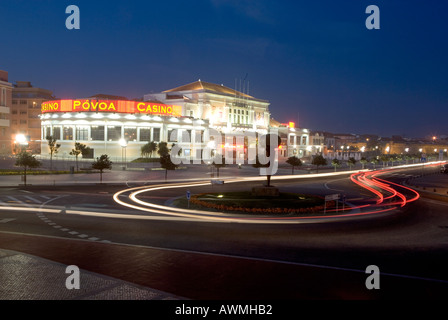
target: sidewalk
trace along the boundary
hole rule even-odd
[[[430,196],[436,196],[440,199],[448,200],[448,174],[444,174],[437,172],[409,179],[406,181],[405,185],[414,189],[423,195]]]
[[[74,289],[70,290],[66,288],[66,281],[72,274],[72,272],[65,273],[68,266],[41,258],[9,250],[0,249],[0,300],[185,300],[170,294],[149,288],[140,286],[120,280],[80,269],[80,290]]]

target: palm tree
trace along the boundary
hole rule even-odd
[[[80,154],[84,154],[84,153],[87,148],[88,147],[84,144],[83,144],[76,142],[75,144],[75,148],[73,149],[72,150],[69,154],[76,157],[76,163],[77,171],[79,170],[78,165],[78,157]]]
[[[46,141],[47,140],[50,152],[50,170],[52,170],[52,162],[53,154],[54,154],[58,153],[58,149],[62,146],[59,144],[57,144],[57,139],[50,135],[46,137]]]
[[[375,168],[375,167],[379,162],[379,161],[375,156],[370,162],[372,163],[374,168]]]
[[[342,163],[341,162],[341,161],[337,159],[333,159],[331,165],[332,163],[332,167],[333,165],[336,173],[338,167],[340,167]]]
[[[158,147],[156,142],[153,141],[149,142],[141,147],[141,153],[142,157],[144,157],[148,158],[148,157],[153,155],[153,154],[157,149]]]
[[[367,158],[363,157],[360,159],[360,163],[362,164],[362,169],[364,169],[366,164],[369,162]]]

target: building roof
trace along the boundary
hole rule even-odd
[[[164,93],[176,92],[187,91],[205,91],[231,95],[248,98],[255,99],[252,96],[245,94],[233,89],[227,87],[223,85],[219,85],[199,80],[198,81],[185,85],[172,89],[164,91]]]
[[[130,100],[126,97],[112,95],[102,94],[97,94],[87,98],[91,99],[108,100]]]

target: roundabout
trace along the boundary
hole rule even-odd
[[[350,219],[357,219],[365,217],[378,217],[395,213],[408,204],[417,200],[420,196],[415,190],[380,178],[381,174],[390,174],[392,169],[370,171],[366,170],[347,173],[315,175],[319,178],[345,174],[355,184],[372,195],[360,204],[355,205],[343,202],[344,206],[328,207],[327,211],[320,206],[315,206],[311,214],[290,208],[277,208],[278,213],[274,210],[264,209],[254,210],[247,202],[244,207],[238,206],[211,205],[209,201],[198,200],[199,195],[203,196],[214,188],[213,183],[205,181],[163,184],[131,188],[115,193],[113,199],[120,205],[147,213],[174,217],[191,218],[200,221],[216,222],[282,224],[331,222]],[[181,194],[191,193],[193,202],[199,202],[200,206],[189,207],[158,204],[150,200],[155,194],[176,189]],[[230,179],[223,183],[227,186],[232,183],[231,188],[237,190],[237,186],[241,185],[247,190],[248,183],[264,180],[263,176],[252,178]],[[308,176],[281,176],[271,178],[281,184],[284,180],[290,182],[297,179],[315,178]],[[218,196],[226,194],[220,191],[210,193]],[[186,198],[177,196],[178,199]],[[399,170],[399,167],[392,170]],[[278,214],[280,212],[288,214]]]

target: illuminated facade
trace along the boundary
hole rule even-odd
[[[46,137],[51,136],[57,139],[60,144],[59,155],[68,156],[77,141],[91,148],[93,158],[105,154],[116,159],[122,157],[124,148],[126,148],[127,161],[141,157],[141,147],[149,142],[168,142],[170,147],[173,143],[179,144],[183,149],[183,155],[189,157],[195,149],[200,150],[203,145],[204,137],[207,133],[209,124],[207,120],[197,119],[182,116],[183,111],[181,106],[165,104],[153,101],[107,100],[99,100],[94,97],[88,99],[66,100],[55,100],[42,103],[41,110],[42,129],[41,133],[42,141],[42,154],[45,154],[48,149]],[[121,144],[122,139],[126,140],[126,145]]]
[[[232,151],[235,159],[244,159],[247,155],[247,149],[256,147],[256,143],[255,139],[248,139],[248,134],[254,136],[265,134],[269,131],[270,116],[269,107],[270,103],[265,100],[259,99],[228,87],[199,80],[192,83],[159,93],[145,95],[143,100],[153,100],[160,101],[166,104],[174,104],[182,107],[182,116],[194,119],[206,119],[209,123],[209,128],[228,136],[222,143],[225,148],[225,153]]]
[[[40,153],[41,147],[41,122],[40,118],[41,112],[41,104],[49,100],[53,99],[53,94],[51,91],[35,87],[32,86],[30,82],[22,81],[17,81],[12,90],[12,100],[10,121],[11,125],[11,133],[13,138],[22,135],[26,138],[27,148],[29,150],[33,153]],[[14,149],[17,149],[17,144]]]
[[[11,153],[12,140],[10,129],[10,109],[12,98],[12,84],[8,82],[8,72],[0,70],[0,155],[5,155]]]

